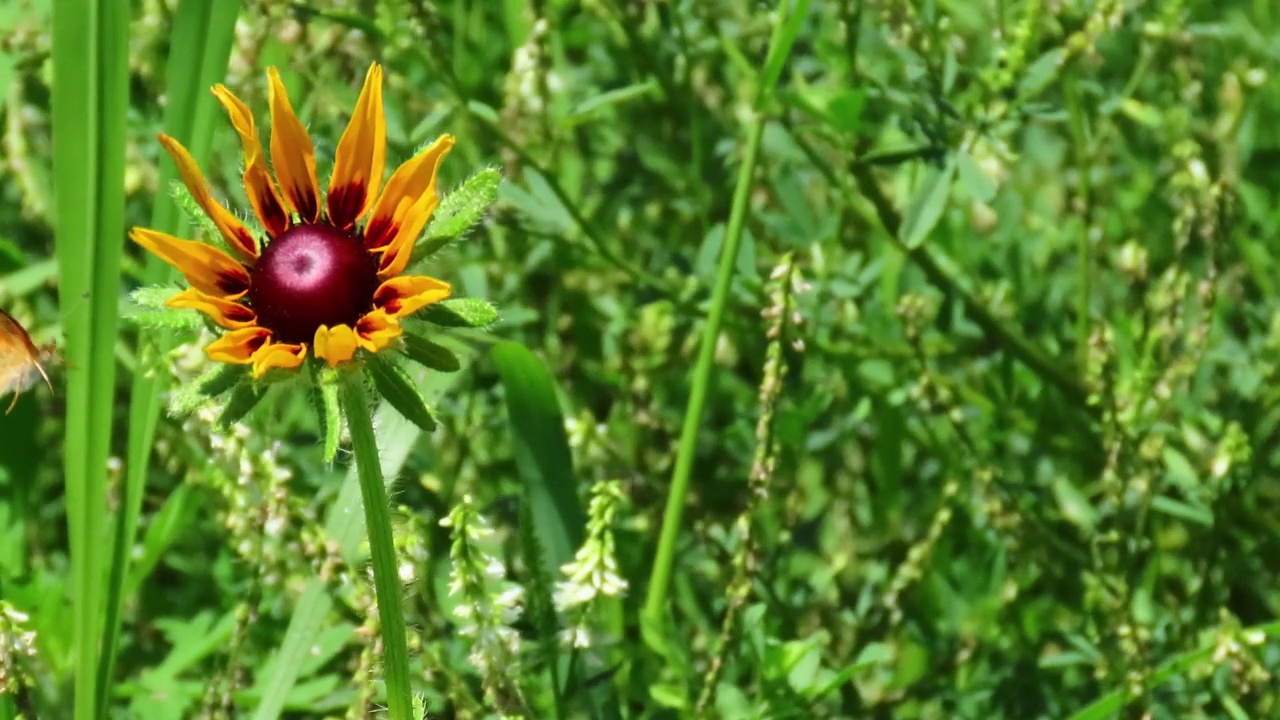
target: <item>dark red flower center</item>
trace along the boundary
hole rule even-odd
[[[251,286],[248,297],[261,325],[274,333],[276,342],[311,343],[318,328],[323,325],[331,327],[342,324],[354,327],[357,320],[372,308],[373,295],[378,286],[376,259],[364,248],[360,239],[328,225],[297,225],[268,243],[251,272]]]

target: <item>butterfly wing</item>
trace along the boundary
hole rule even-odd
[[[48,385],[49,380],[40,362],[40,354],[24,328],[14,318],[4,311],[0,309],[0,396],[13,393],[14,397],[9,406],[9,411],[13,408],[19,395],[33,385],[42,376]]]

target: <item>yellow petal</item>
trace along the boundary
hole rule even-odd
[[[360,318],[357,322],[355,330],[358,344],[367,351],[376,353],[383,349],[403,333],[397,320],[381,309],[375,309]]]
[[[330,221],[338,228],[348,231],[368,210],[379,192],[385,165],[385,121],[382,98],[382,69],[374,62],[368,71],[363,88],[350,121],[338,144],[327,199]]]
[[[319,193],[313,144],[305,128],[295,115],[278,72],[274,67],[268,69],[271,125],[270,151],[274,168],[286,206],[298,214],[304,223],[315,223],[319,216]]]
[[[446,134],[398,168],[392,175],[374,207],[364,233],[366,247],[372,250],[384,248],[390,245],[410,217],[427,212],[427,217],[437,201],[436,194],[436,177],[439,166],[454,144],[454,137]],[[431,210],[424,210],[429,204]]]
[[[261,327],[254,326],[228,332],[205,347],[205,353],[210,360],[232,364],[250,364],[255,353],[270,341],[271,331]]]
[[[167,234],[144,228],[134,228],[130,233],[130,238],[180,271],[191,286],[206,294],[233,300],[243,297],[250,287],[250,277],[245,267],[222,251],[203,242],[180,239]]]
[[[384,250],[380,258],[378,276],[382,279],[394,278],[404,271],[410,261],[417,239],[439,203],[439,199],[435,196],[433,186],[429,202],[415,204],[403,222],[399,227],[395,236]]]
[[[289,229],[291,222],[290,214],[284,210],[282,201],[268,170],[263,154],[252,113],[246,105],[223,85],[214,85],[213,93],[226,110],[233,126],[241,138],[245,168],[243,179],[247,194],[256,214],[270,237],[276,237]]]
[[[396,318],[409,316],[428,305],[448,298],[451,294],[451,286],[447,283],[427,276],[400,276],[385,280],[374,293],[374,306],[383,310],[391,317]]]
[[[300,366],[305,359],[307,351],[306,344],[267,343],[260,347],[252,356],[253,374],[255,379],[259,378],[272,368],[291,369]]]
[[[173,159],[185,184],[195,201],[212,221],[231,248],[243,258],[251,263],[258,257],[257,243],[248,229],[231,213],[211,196],[202,174],[197,164],[185,148],[175,139],[162,133],[158,136],[161,143]]]
[[[240,303],[205,294],[194,288],[190,288],[167,300],[166,307],[197,310],[208,316],[217,324],[226,329],[235,330],[256,325],[256,313],[250,308]]]
[[[327,362],[330,367],[335,367],[339,364],[348,361],[353,357],[358,345],[355,333],[349,325],[338,325],[332,328],[322,325],[317,330],[314,337],[314,352],[317,357]]]

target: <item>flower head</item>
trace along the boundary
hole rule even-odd
[[[404,275],[416,241],[438,204],[436,172],[455,141],[445,134],[402,165],[383,183],[386,149],[381,66],[371,65],[352,117],[337,146],[327,194],[321,199],[312,140],[295,114],[276,69],[268,69],[271,136],[269,141],[270,169],[249,108],[221,84],[212,88],[241,140],[244,158],[243,184],[262,231],[256,234],[214,198],[192,156],[177,140],[161,133],[160,142],[172,157],[191,196],[216,227],[231,253],[200,241],[182,239],[146,228],[133,228],[130,238],[182,272],[190,287],[166,301],[169,307],[196,309],[226,331],[204,349],[214,361],[252,366],[255,379],[273,368],[298,368],[310,352],[333,368],[352,359],[359,350],[377,354],[402,335],[401,320],[451,295],[451,285],[431,277]]]

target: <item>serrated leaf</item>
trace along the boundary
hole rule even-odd
[[[497,308],[487,301],[475,298],[454,298],[428,306],[418,317],[423,320],[442,327],[469,328],[484,328],[492,325],[498,320]]]
[[[121,320],[135,327],[189,332],[198,330],[205,326],[205,321],[201,315],[194,311],[185,309],[164,309],[160,310],[140,310],[122,313]]]
[[[422,240],[417,245],[413,254],[415,261],[431,255],[471,228],[482,219],[488,208],[496,198],[502,178],[500,171],[495,168],[488,168],[473,175],[454,191],[445,196],[436,210]]]
[[[942,168],[930,168],[928,175],[916,190],[904,214],[899,233],[900,240],[909,248],[917,247],[939,222],[946,207],[956,170],[955,158],[949,157]]]
[[[455,354],[447,348],[443,346],[419,336],[406,333],[403,337],[403,351],[405,355],[414,361],[428,368],[442,372],[456,372],[461,369],[461,363]]]
[[[438,424],[432,412],[406,373],[394,363],[382,357],[374,355],[368,365],[368,373],[380,395],[408,420],[426,432],[432,432]]]
[[[252,381],[245,381],[236,385],[216,424],[218,428],[225,429],[243,419],[265,397],[265,389],[257,383]]]
[[[222,237],[210,217],[202,210],[184,183],[175,180],[172,185],[171,194],[174,200],[192,226],[198,228],[206,239]]]
[[[175,295],[181,292],[179,288],[167,285],[155,285],[136,288],[130,295],[130,300],[139,307],[151,309],[168,309],[165,303]]]
[[[193,382],[179,384],[172,389],[168,407],[169,414],[175,417],[185,417],[202,405],[210,398],[219,396],[228,391],[239,382],[248,380],[249,368],[245,366],[216,363]]]
[[[308,366],[311,375],[312,383],[310,395],[319,422],[324,443],[323,450],[324,463],[328,464],[334,461],[338,449],[341,426],[341,416],[338,399],[338,380],[335,372],[330,368],[311,362]]]

